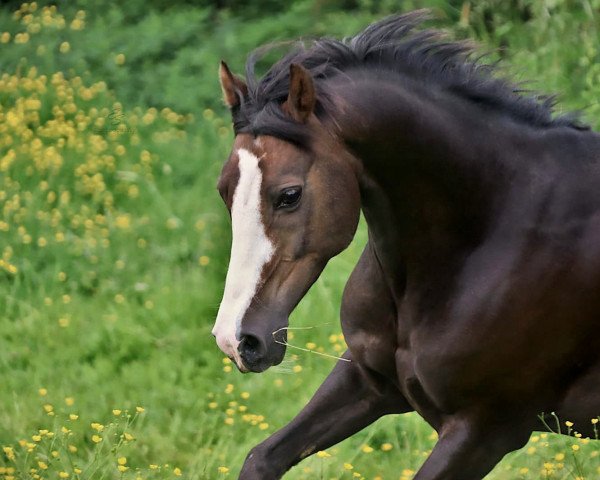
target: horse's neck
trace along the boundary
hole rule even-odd
[[[391,265],[390,274],[409,268],[413,275],[427,283],[432,275],[443,275],[442,269],[450,267],[466,250],[477,244],[491,219],[494,206],[503,192],[503,184],[511,169],[514,130],[509,121],[503,121],[500,116],[488,115],[472,106],[448,96],[436,99],[417,88],[413,90],[385,83],[374,88],[355,81],[340,92],[340,113],[336,121],[342,138],[364,165],[361,183],[363,209],[377,254],[383,263]]]

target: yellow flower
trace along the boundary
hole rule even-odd
[[[69,419],[73,421],[78,419],[80,417],[76,414],[69,414]]]
[[[120,416],[122,412],[122,410],[118,409],[113,409],[112,411],[113,415],[118,416]]]
[[[596,424],[598,423],[599,419],[597,418],[593,418],[592,420],[591,418],[591,423],[595,425]]]
[[[136,407],[136,411],[137,413],[141,413],[145,412],[145,408],[141,407],[142,406],[138,406]]]
[[[65,479],[69,478],[69,474],[66,472],[62,471],[58,473],[59,478],[64,479]]]
[[[361,450],[362,450],[363,453],[369,453],[373,452],[373,448],[367,445],[364,445]]]
[[[293,368],[293,372],[296,373],[298,373],[302,371],[302,366],[298,365],[295,365]]]
[[[354,468],[352,464],[348,463],[344,463],[343,466],[344,469],[347,470],[352,470]]]
[[[569,421],[565,421],[565,425],[570,428],[574,425],[573,422]]]
[[[269,426],[269,424],[265,422],[262,422],[258,425],[260,430],[266,430]]]
[[[124,472],[128,470],[130,468],[124,465],[118,465],[118,467],[117,467],[119,471],[123,473]]]
[[[75,403],[75,399],[72,397],[66,397],[65,399],[65,403],[67,406],[71,406]]]
[[[218,470],[219,473],[223,474],[227,474],[229,472],[229,468],[225,466],[219,466],[217,470]]]
[[[118,215],[115,219],[115,226],[120,229],[129,229],[131,225],[131,220],[129,215],[127,214],[121,214],[123,215]]]
[[[575,452],[579,450],[580,449],[579,445],[575,444],[571,446],[571,449]]]
[[[246,399],[250,398],[250,393],[248,392],[242,392],[240,395],[242,399]]]
[[[38,461],[38,467],[43,470],[44,470],[48,469],[48,465],[44,462],[42,461]]]
[[[92,441],[95,443],[99,443],[103,440],[101,436],[94,434],[96,435],[92,435]]]
[[[126,431],[123,435],[124,439],[127,441],[132,441],[136,438],[133,435],[127,432]]]
[[[173,471],[174,475],[177,476],[181,476],[182,474],[182,472],[180,468],[176,467],[175,467]]]
[[[8,446],[3,447],[3,449],[6,456],[9,460],[15,460],[15,456],[13,448]]]
[[[160,467],[158,465],[154,464],[150,464],[149,467],[152,470],[156,470]]]
[[[76,453],[78,449],[77,448],[75,445],[70,445],[69,444],[68,449],[71,453]]]
[[[202,266],[206,266],[210,263],[210,259],[208,256],[204,255],[203,255],[199,257],[199,265]]]
[[[42,440],[42,436],[40,435],[33,435],[32,438],[33,441],[36,442],[40,442]]]
[[[381,450],[386,452],[392,450],[393,446],[391,443],[385,443],[381,445]]]
[[[96,422],[92,422],[91,424],[91,428],[99,432],[103,431],[104,429],[104,425],[101,424]]]
[[[42,396],[46,396],[48,392],[46,388],[40,388],[38,391],[39,395]]]
[[[74,18],[76,19],[73,19],[70,25],[70,28],[73,30],[81,30],[83,29],[85,24],[84,20],[83,20],[79,18]]]
[[[123,65],[125,62],[125,55],[121,53],[115,56],[115,63],[118,65]]]
[[[127,461],[127,458],[125,457],[119,457],[117,461],[118,464],[121,465],[126,465]]]
[[[59,48],[59,51],[62,53],[66,53],[70,51],[70,46],[69,42],[65,41],[66,42],[62,42]]]

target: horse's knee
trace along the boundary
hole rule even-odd
[[[276,480],[280,479],[282,475],[276,465],[272,464],[269,460],[263,445],[258,445],[249,452],[244,462],[242,469],[240,473],[239,480]]]

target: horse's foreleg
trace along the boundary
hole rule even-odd
[[[525,424],[489,424],[467,420],[450,419],[440,430],[440,437],[432,452],[415,476],[413,480],[482,480],[506,454],[521,447],[527,442],[531,430]]]
[[[240,480],[277,480],[290,468],[304,458],[320,450],[326,449],[362,429],[383,415],[391,413],[400,413],[412,410],[404,398],[393,386],[375,378],[354,362],[339,361],[333,370],[304,409],[285,427],[251,450],[246,459],[240,475]],[[347,352],[344,358],[349,358]]]

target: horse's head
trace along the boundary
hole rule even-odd
[[[279,107],[293,124],[303,124],[311,138],[306,146],[299,146],[271,135],[240,133],[236,135],[230,156],[223,168],[218,184],[219,191],[231,215],[232,223],[232,249],[223,297],[213,331],[218,345],[225,354],[234,360],[240,371],[260,372],[282,361],[285,351],[286,329],[289,315],[325,267],[327,261],[348,246],[355,233],[360,211],[360,198],[356,173],[341,146],[323,127],[313,112],[316,101],[315,89],[309,73],[300,66],[291,65],[288,98]],[[244,81],[232,75],[228,68],[222,63],[220,74],[225,101],[233,111],[243,102],[248,90]]]

